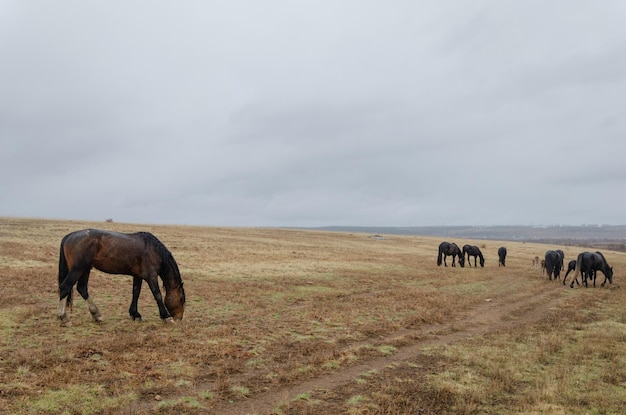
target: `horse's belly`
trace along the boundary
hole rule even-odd
[[[135,262],[121,261],[118,259],[113,259],[104,257],[106,258],[94,258],[94,268],[106,273],[113,274],[120,274],[137,276],[141,275],[141,265]]]

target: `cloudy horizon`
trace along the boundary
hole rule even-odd
[[[227,226],[380,226],[625,224],[622,213],[626,195],[625,134],[626,90],[626,3],[615,1],[596,3],[577,1],[355,1],[189,1],[79,2],[0,2],[0,134],[3,140],[0,155],[0,216],[169,224]]]

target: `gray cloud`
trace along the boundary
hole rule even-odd
[[[393,2],[271,2],[123,2],[89,3],[73,1],[52,4],[11,1],[0,4],[0,136],[3,140],[0,155],[0,215],[102,220],[109,217],[128,222],[258,226],[375,225],[446,225],[624,223],[620,207],[624,202],[624,114],[626,90],[626,31],[622,23],[626,6],[616,0],[598,4],[564,1]]]

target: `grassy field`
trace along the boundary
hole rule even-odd
[[[254,414],[622,414],[626,396],[626,295],[621,287],[626,265],[625,253],[603,251],[616,273],[609,288],[568,288],[532,269],[531,259],[549,249],[564,249],[567,261],[575,258],[582,248],[492,241],[453,240],[461,246],[467,242],[479,246],[487,258],[485,268],[436,267],[438,238],[391,236],[377,240],[366,234],[274,229],[159,226],[0,218],[0,413],[13,414]],[[70,315],[74,326],[63,329],[56,318],[58,253],[60,239],[69,232],[90,227],[126,232],[151,231],[170,249],[178,263],[185,285],[187,301],[184,319],[176,324],[163,324],[149,290],[144,288],[138,305],[145,321],[133,323],[128,316],[133,278],[91,271],[90,293],[103,315],[103,323],[93,323],[86,303],[77,297]],[[507,267],[498,267],[496,251],[501,244],[508,247]]]

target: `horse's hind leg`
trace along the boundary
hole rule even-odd
[[[93,301],[89,295],[88,290],[88,282],[90,273],[89,268],[79,279],[77,285],[77,290],[79,293],[87,303],[90,312],[94,321],[97,322],[101,322],[102,318],[101,314],[98,308]]]
[[[68,305],[67,302],[67,297],[65,297],[60,300],[59,306],[57,312],[57,316],[61,322],[61,326],[65,327],[69,327],[72,325],[70,320],[67,315],[66,310]]]
[[[68,307],[71,308],[72,302],[72,293],[73,287],[81,276],[81,270],[71,269],[59,287],[59,298],[60,300],[57,312],[57,316],[61,322],[61,326],[67,327],[71,326],[71,322],[66,313]]]

